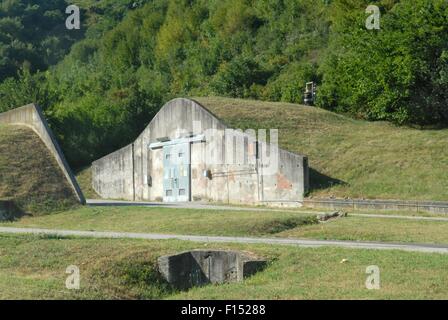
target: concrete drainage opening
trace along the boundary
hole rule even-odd
[[[250,253],[237,251],[217,250],[194,250],[166,256],[158,258],[158,263],[159,271],[168,282],[175,287],[182,290],[191,288],[197,286],[201,286],[212,283],[217,284],[242,281],[245,278],[254,274],[264,268],[267,260],[261,259]]]

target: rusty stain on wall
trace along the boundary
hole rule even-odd
[[[289,181],[286,177],[286,176],[281,173],[277,173],[277,185],[278,189],[286,190],[290,190],[292,189],[292,185],[291,181]]]

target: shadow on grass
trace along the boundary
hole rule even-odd
[[[349,184],[347,182],[334,178],[328,176],[319,172],[316,170],[312,168],[309,169],[310,177],[310,192],[329,188],[340,185],[344,186],[348,186]]]

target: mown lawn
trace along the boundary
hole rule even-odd
[[[279,237],[336,240],[381,241],[448,244],[448,221],[424,221],[390,218],[371,218],[350,216],[331,220],[325,223],[317,223],[316,214],[304,213],[293,211],[246,211],[183,209],[138,207],[84,207],[79,209],[51,215],[35,217],[26,217],[14,222],[2,222],[0,226],[12,227],[41,228],[94,231],[105,231],[199,235]]]
[[[397,219],[354,217],[349,217],[337,219],[323,224],[308,226],[304,226],[284,231],[276,234],[275,236],[289,238],[307,238],[328,240],[380,241],[385,242],[400,242],[427,243],[448,244],[448,222],[444,221],[424,221]]]
[[[104,240],[74,238],[62,239],[33,236],[0,235],[0,299],[448,299],[448,255],[415,253],[396,251],[361,250],[332,248],[306,248],[253,245],[198,244],[178,241],[115,240]],[[211,285],[182,292],[176,291],[165,283],[156,272],[156,258],[162,255],[197,248],[237,249],[250,251],[267,258],[270,262],[266,269],[241,283],[221,285]],[[70,264],[80,267],[81,278],[80,291],[65,289],[66,269]],[[381,290],[369,290],[365,288],[366,266],[376,265],[380,268]]]
[[[228,235],[237,236],[273,234],[302,225],[317,223],[316,215],[290,211],[281,212],[273,211],[254,211],[210,210],[188,209],[154,208],[130,206],[131,207],[85,207],[56,214],[36,217],[25,217],[15,222],[6,222],[0,223],[1,226],[20,227],[31,227],[61,229],[129,232],[208,235]]]

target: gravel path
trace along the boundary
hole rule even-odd
[[[0,233],[17,234],[27,234],[61,236],[74,236],[104,239],[135,239],[158,240],[178,240],[207,243],[231,243],[254,244],[287,245],[306,247],[314,247],[331,246],[347,248],[387,250],[400,250],[417,252],[436,253],[448,254],[448,245],[413,244],[395,243],[367,242],[344,241],[310,240],[298,239],[272,238],[227,237],[213,236],[174,235],[145,233],[106,232],[90,231],[58,230],[31,228],[18,228],[0,227]]]

